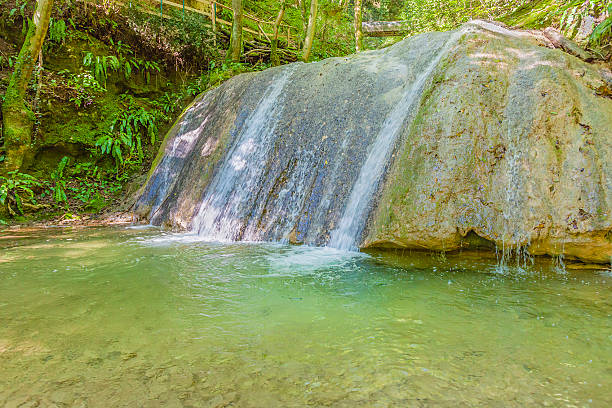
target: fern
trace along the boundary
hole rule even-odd
[[[53,190],[53,198],[55,202],[59,204],[63,202],[67,203],[67,197],[65,192],[66,188],[66,181],[64,177],[64,171],[69,162],[69,158],[65,156],[60,160],[57,168],[51,174],[51,179],[54,183]]]
[[[607,43],[609,48],[610,41],[612,38],[612,4],[610,4],[607,9],[608,17],[597,26],[589,38],[588,45],[592,47],[600,47]]]
[[[0,176],[0,205],[5,206],[10,215],[24,214],[24,205],[29,202],[34,202],[34,189],[43,185],[33,176],[15,171],[10,171],[5,178],[5,176]]]
[[[64,44],[65,41],[68,35],[68,32],[66,22],[62,19],[57,19],[51,18],[48,31],[48,37],[50,42],[59,45]]]

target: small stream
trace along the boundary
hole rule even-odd
[[[496,259],[466,254],[442,257],[419,253],[351,253],[328,248],[294,247],[277,244],[224,244],[201,242],[196,235],[172,235],[153,229],[100,228],[83,230],[55,229],[0,235],[0,406],[188,406],[290,407],[309,406],[359,407],[392,406],[612,406],[612,274],[607,271],[561,271],[541,260],[526,268],[497,268]]]

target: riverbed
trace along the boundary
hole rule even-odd
[[[498,257],[475,254],[435,255],[424,253],[359,253],[320,248],[250,243],[228,244],[201,242],[197,236],[165,233],[156,229],[106,228],[52,228],[4,235],[0,241],[0,406],[188,406],[289,407],[312,406],[356,407],[419,406],[612,406],[612,274],[604,267],[585,270],[567,270],[562,261],[510,260],[501,265]]]

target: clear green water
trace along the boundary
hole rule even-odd
[[[612,275],[606,271],[558,272],[546,264],[496,273],[495,260],[463,257],[441,259],[426,255],[348,255],[320,249],[248,244],[230,245],[191,242],[155,231],[115,229],[53,230],[0,238],[0,406],[194,406],[282,407],[317,406],[350,407],[399,406],[612,406]]]

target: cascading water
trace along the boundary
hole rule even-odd
[[[242,98],[230,125],[221,123],[218,117],[233,117],[227,114],[216,116],[214,110],[202,110],[195,118],[209,122],[208,126],[200,129],[200,136],[188,155],[182,158],[182,174],[169,176],[170,170],[161,165],[147,185],[163,184],[176,179],[183,180],[165,195],[169,198],[160,213],[181,227],[185,225],[204,239],[219,241],[280,241],[322,246],[327,245],[332,226],[336,225],[369,149],[389,113],[402,114],[394,107],[401,102],[406,82],[413,82],[421,72],[421,63],[407,64],[412,57],[423,56],[423,62],[430,61],[443,46],[448,35],[440,34],[433,43],[434,47],[423,52],[424,37],[418,38],[408,47],[391,47],[378,53],[381,62],[364,62],[366,69],[355,69],[348,59],[324,61],[308,65],[297,64],[270,71],[273,75],[259,76],[244,89],[236,86],[227,91],[221,86],[204,98],[217,99],[216,106],[223,106],[219,99]],[[356,98],[352,89],[343,85],[361,80],[361,88]],[[331,108],[328,93],[333,86],[337,106]],[[204,177],[197,177],[198,168],[204,168],[210,182]],[[173,155],[173,149],[166,148],[166,155]],[[187,212],[193,208],[193,215],[190,219]],[[355,117],[355,110],[363,113]]]
[[[244,128],[228,153],[206,192],[198,213],[193,222],[193,230],[206,239],[225,241],[233,241],[241,238],[242,223],[253,205],[252,189],[260,180],[264,167],[265,160],[273,146],[271,139],[278,117],[282,111],[281,97],[283,89],[294,71],[294,67],[290,67],[281,72],[279,78],[274,79],[263,95],[255,110],[250,114],[245,123]]]
[[[431,61],[424,71],[418,75],[414,82],[407,84],[402,98],[385,120],[382,128],[379,132],[355,183],[352,189],[348,202],[338,226],[332,233],[328,246],[344,250],[355,250],[364,228],[373,198],[381,180],[396,141],[404,124],[411,115],[412,111],[420,100],[425,86],[442,59],[455,44],[471,27],[467,27],[457,31],[449,38],[444,46]]]

